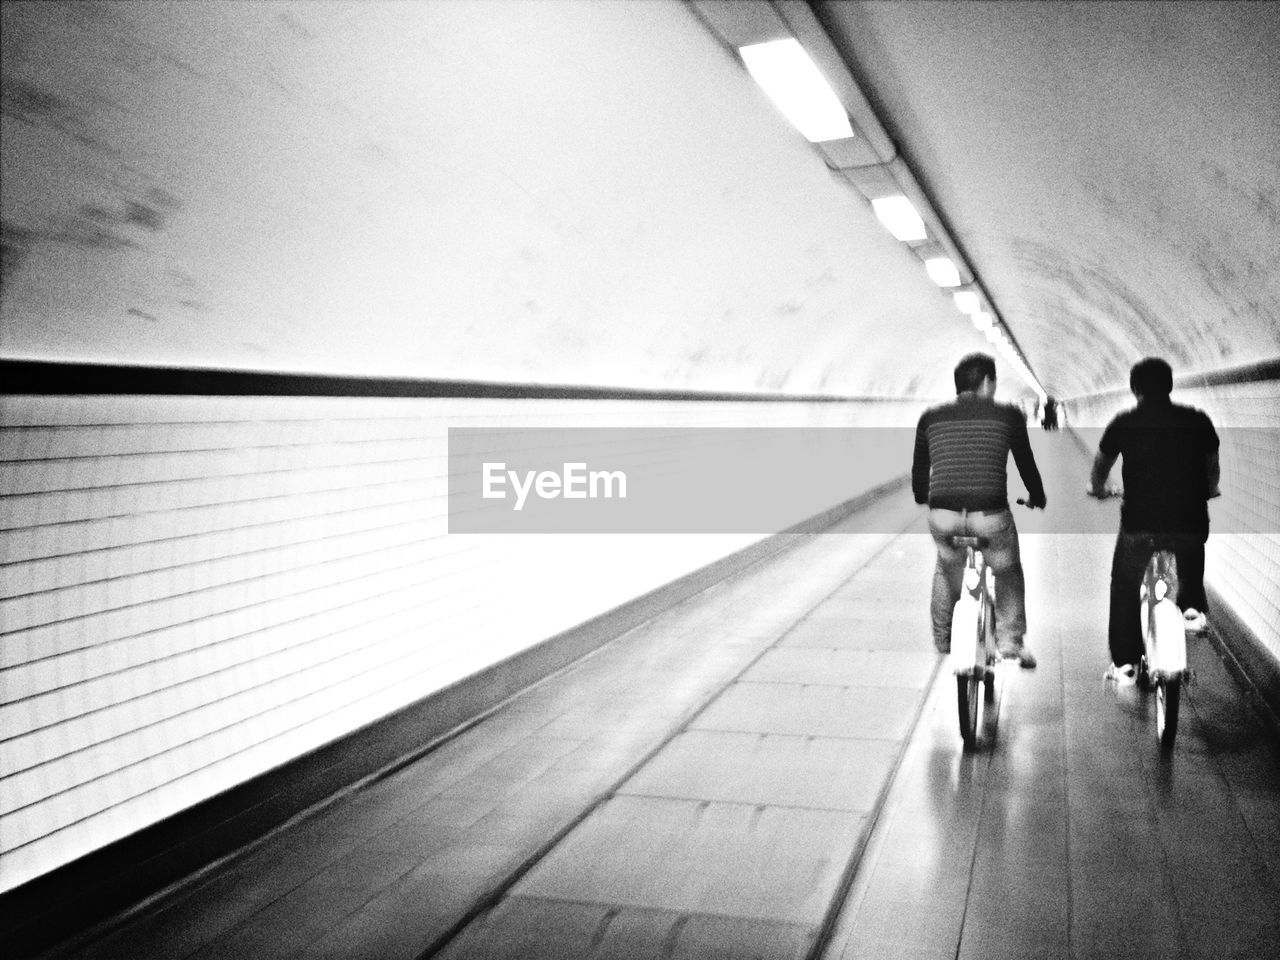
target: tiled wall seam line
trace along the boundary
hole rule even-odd
[[[187,642],[191,645],[179,647],[171,644],[165,653],[153,656],[151,650],[143,651],[138,658],[123,657],[119,663],[93,673],[79,672],[74,679],[52,675],[49,683],[28,683],[28,692],[6,697],[7,703],[16,704],[54,690],[68,690],[89,682],[99,681],[143,667],[153,668],[162,663],[175,661],[194,652],[215,650],[219,645],[234,641],[236,636]],[[301,599],[326,591],[327,587],[318,586],[221,611],[208,617],[195,618],[187,621],[169,623],[145,632],[117,638],[108,643],[135,645],[160,638],[164,634],[179,634],[205,619],[222,618],[231,623],[251,613],[260,613],[272,605],[284,610],[301,606]],[[0,669],[0,678],[13,690],[19,687],[17,672],[61,659],[72,658],[82,661],[85,651],[98,650],[104,658],[110,653],[103,644],[72,649]],[[317,617],[331,616],[348,604],[336,606],[322,606],[314,613]],[[368,581],[380,580],[389,570],[382,570],[353,579]],[[390,568],[391,571],[411,571],[412,565]],[[268,625],[274,628],[295,618]],[[161,645],[151,642],[152,647]]]
[[[307,695],[263,698],[275,689],[286,689],[293,675],[284,674],[181,713],[135,727],[126,732],[68,752],[25,769],[12,771],[0,778],[0,819],[30,808],[51,797],[148,762],[219,733],[267,717],[273,708],[302,700],[306,696],[339,689],[361,677],[384,674],[402,675],[397,666],[404,658],[396,655],[407,636],[418,634],[422,626],[417,622],[366,645],[309,664],[307,675],[313,677],[338,676],[334,682],[308,688]],[[147,740],[167,725],[178,729],[178,737],[165,739],[166,749],[158,753],[147,753]],[[220,723],[228,706],[239,702],[249,704],[264,698],[273,706],[269,710],[254,712],[230,711],[231,722]],[[69,771],[72,777],[59,788],[45,772],[53,767]],[[330,646],[352,630],[344,630],[326,637]],[[361,670],[340,671],[343,662],[359,663]],[[98,761],[110,761],[111,767],[101,772],[94,772]],[[198,723],[202,716],[217,718],[211,723]],[[25,784],[37,780],[34,791]]]
[[[286,570],[265,572],[131,602],[114,605],[102,605],[91,611],[57,619],[52,619],[5,631],[0,637],[11,637],[96,621],[96,626],[107,626],[107,632],[98,634],[92,645],[97,647],[134,635],[117,631],[129,628],[124,624],[114,627],[106,625],[125,619],[125,614],[134,615],[144,608],[158,609],[163,605],[175,605],[245,591],[252,585],[265,588],[277,583],[284,584],[308,572],[323,571],[329,574],[329,580],[321,582],[330,584],[340,577],[339,565],[354,566],[362,559],[385,556],[390,549],[403,553],[414,547],[444,539],[444,532],[437,530],[409,530],[401,540],[376,545],[370,549],[321,559]],[[230,603],[226,606],[211,608],[199,616],[183,619],[165,618],[165,625],[178,626],[218,613],[242,609],[250,605]],[[290,596],[302,591],[286,592],[270,596]],[[399,530],[403,525],[391,524],[386,529]],[[153,573],[120,578],[126,581]],[[312,590],[323,588],[318,585],[307,589]]]
[[[311,645],[322,645],[336,634],[345,634],[360,627],[371,629],[384,620],[439,603],[435,597],[420,602],[386,607],[386,616],[362,619],[351,625],[341,625],[334,632],[316,634],[299,641],[274,645],[267,639],[278,632],[288,638],[289,632],[311,624],[329,624],[335,616],[377,605],[399,595],[413,596],[416,584],[407,584],[382,594],[366,597],[348,604],[223,639],[212,644],[175,654],[176,658],[238,644],[251,644],[258,655],[235,660],[207,671],[192,673],[159,689],[97,702],[87,699],[83,710],[35,726],[23,727],[13,718],[6,718],[5,733],[0,739],[0,748],[55,727],[64,727],[79,720],[90,723],[95,731],[100,731],[101,715],[109,711],[119,711],[158,698],[179,697],[184,690],[208,683],[218,677],[251,666],[258,666],[266,658],[297,654]],[[10,759],[3,768],[8,775],[26,769]],[[104,675],[80,682],[86,683],[107,681],[112,675]],[[152,661],[125,669],[132,670],[151,665]],[[8,702],[15,706],[35,697]],[[419,627],[429,626],[432,621],[421,621]],[[262,682],[269,682],[280,677],[270,677]],[[34,696],[49,696],[48,692]],[[215,702],[215,698],[200,703]],[[182,710],[164,716],[176,715]],[[58,693],[68,688],[58,688]]]
[[[270,601],[271,620],[250,611],[235,610],[222,615],[199,637],[190,637],[184,628],[166,627],[153,632],[153,637],[136,639],[145,649],[123,651],[116,663],[90,665],[82,656],[67,662],[61,673],[62,682],[42,682],[37,678],[26,681],[27,694],[10,698],[4,709],[5,716],[16,710],[34,709],[32,703],[59,691],[63,698],[74,695],[82,712],[95,708],[104,698],[110,703],[114,680],[136,679],[163,667],[175,684],[210,672],[189,667],[227,656],[243,638],[272,636],[272,632],[296,629],[299,623],[343,617],[380,601],[378,596],[367,593],[389,582],[380,577],[321,606],[305,603],[306,593],[286,599],[295,602]],[[421,587],[422,580],[413,576],[414,570],[404,570],[404,576],[389,581],[394,595],[410,588],[410,577]],[[443,583],[467,575],[464,571],[436,578]],[[17,672],[21,664],[7,682],[18,693]],[[481,588],[465,585],[459,597]],[[114,696],[119,699],[123,692],[116,690]],[[86,669],[75,670],[77,663]],[[167,636],[174,642],[163,642]]]
[[[392,457],[386,449],[377,451],[378,455],[368,460],[339,459],[335,456],[320,456],[316,448],[302,447],[297,449],[311,454],[292,462],[255,465],[253,469],[245,469],[239,451],[221,451],[215,456],[204,456],[200,462],[178,462],[179,454],[144,455],[162,461],[164,467],[149,476],[142,474],[143,463],[113,464],[118,468],[123,465],[133,468],[127,478],[116,477],[112,483],[102,484],[100,476],[75,478],[70,466],[97,466],[87,458],[62,462],[52,469],[7,470],[0,464],[0,489],[5,497],[43,493],[62,494],[85,490],[125,488],[183,481],[202,481],[250,476],[287,476],[302,468],[346,467],[413,462],[424,463],[437,462],[440,458],[428,451],[416,452],[413,456]]]
[[[211,742],[231,739],[230,733],[238,729],[249,730],[253,725],[265,726],[263,721],[275,714],[283,715],[310,701],[320,701],[328,692],[386,673],[375,667],[345,677],[339,681],[311,689],[298,697],[276,703],[261,714],[239,720],[199,739],[169,746],[153,756],[153,760],[180,753],[191,753],[194,746],[201,746],[200,754],[211,759],[206,763],[185,768],[169,779],[151,781],[145,790],[131,794],[117,792],[117,797],[103,812],[118,804],[161,789],[173,782],[199,773],[207,768],[281,737],[305,728],[320,718],[319,714],[308,715],[300,722],[272,729],[271,734],[260,740],[240,739],[238,745],[221,754],[209,746]],[[67,812],[50,833],[72,826],[85,817],[76,817],[72,802],[77,792],[89,789],[101,790],[101,781],[110,778],[122,781],[145,766],[147,760],[115,768],[105,775],[72,788],[51,799]],[[7,823],[5,852],[16,851],[48,834],[24,832],[26,816],[17,812],[0,815],[0,826]],[[432,662],[413,672],[392,671],[395,682],[365,689],[351,699],[336,701],[336,709],[343,709],[369,700],[372,696],[433,670],[440,664]],[[10,839],[15,836],[28,837],[15,843]]]
[[[198,502],[181,503],[150,511],[97,515],[92,514],[50,521],[40,521],[4,526],[3,516],[20,516],[22,512],[17,502],[25,501],[35,505],[39,502],[58,500],[57,493],[13,494],[8,508],[4,507],[6,495],[0,494],[0,530],[15,531],[64,526],[70,524],[127,519],[142,515],[227,507],[240,504],[259,504],[275,500],[288,499],[291,495],[272,494],[265,496],[225,496],[221,499],[203,499]],[[352,473],[386,465],[374,463],[292,472],[295,491],[315,495],[359,491],[363,485],[348,482],[337,486],[297,487],[298,482],[315,474]],[[101,490],[149,492],[158,496],[171,491],[182,492],[200,484],[199,480],[188,479],[95,488]],[[276,481],[278,477],[260,473],[248,473],[239,476],[218,478],[220,482],[246,487],[251,486],[249,480]],[[448,475],[439,471],[417,475],[411,473],[397,476],[393,482],[426,482],[442,480]],[[63,493],[81,497],[88,495],[89,490],[74,490]],[[210,492],[204,489],[201,494],[207,498]],[[432,461],[411,461],[415,463],[428,463]]]
[[[299,438],[293,442],[257,443],[242,443],[230,438],[224,446],[165,446],[147,449],[115,451],[70,452],[44,456],[12,456],[8,453],[16,449],[16,444],[3,444],[4,437],[0,434],[0,442],[7,453],[0,454],[0,465],[30,467],[41,465],[52,467],[71,462],[96,461],[108,461],[112,462],[165,457],[193,457],[203,454],[219,454],[234,453],[245,456],[261,456],[274,451],[295,452],[300,449],[312,449],[320,447],[338,447],[353,448],[359,446],[416,441],[441,442],[441,426],[436,426],[428,432],[402,436],[390,435],[377,431],[378,435],[356,439],[345,439],[339,436],[319,438]]]
[[[460,594],[455,600],[453,606],[443,610],[437,607],[431,616],[421,616],[414,628],[425,631],[453,625],[462,618],[474,612],[480,603]],[[103,711],[125,706],[127,701],[104,700],[98,706],[67,712],[62,716],[56,716],[44,726],[63,726],[89,714],[90,711]],[[187,679],[175,686],[204,686],[218,679],[213,671],[206,670],[192,672]],[[297,643],[288,644],[280,648],[281,653],[296,655],[305,652],[306,647],[320,645],[330,638],[326,637],[319,640],[311,639]],[[177,693],[176,687],[165,687],[160,690],[136,695],[133,699],[139,701],[158,696],[167,700],[166,694]],[[391,618],[381,618],[363,625],[370,636],[376,634],[378,626]],[[256,661],[251,659],[227,665],[229,672],[255,665]],[[442,643],[440,635],[433,635],[432,643],[421,648],[425,651]],[[351,632],[358,626],[344,627],[341,632]],[[300,677],[303,672],[295,671],[291,676]],[[304,670],[309,668],[312,664],[304,664]],[[464,628],[467,624],[462,624],[458,629]]]
[[[62,592],[111,583],[123,583],[131,579],[178,572],[212,564],[236,560],[266,559],[268,555],[275,553],[283,560],[288,558],[288,551],[296,551],[307,546],[352,538],[398,528],[408,522],[425,523],[440,519],[440,515],[408,512],[404,517],[373,526],[360,526],[350,530],[330,532],[238,551],[218,553],[189,559],[178,559],[171,563],[21,592],[6,593],[0,604],[0,615],[10,624],[14,622],[3,615],[8,601],[28,600]],[[201,534],[188,537],[150,542],[193,545],[193,541],[212,539],[213,534]],[[245,525],[227,533],[235,533],[249,529],[265,531],[271,524]],[[425,500],[419,499],[395,506],[422,508]],[[380,506],[366,511],[348,511],[349,514],[377,511],[385,513],[385,507]],[[109,554],[126,548],[113,548],[109,550],[88,552]],[[13,568],[19,564],[0,565],[0,574],[6,567]],[[297,519],[275,525],[298,524]],[[327,521],[341,514],[328,514]]]
[[[200,642],[187,640],[185,645],[165,642],[166,638],[179,639],[190,624],[167,624],[145,634],[138,634],[126,639],[138,643],[149,643],[152,648],[168,651],[158,658],[141,659],[121,669],[130,670],[153,666],[164,660],[176,660],[197,651],[212,652],[242,636],[285,628],[300,621],[315,618],[331,618],[359,605],[376,603],[388,596],[424,583],[418,572],[447,561],[460,554],[442,554],[404,567],[393,568],[391,577],[375,574],[357,578],[345,585],[348,589],[318,610],[315,605],[298,602],[314,591],[304,591],[296,595],[269,598],[258,604],[235,609],[208,618],[210,624]],[[110,674],[98,674],[68,681],[64,686],[51,689],[69,689],[79,685],[99,682]],[[452,569],[424,582],[442,582],[468,575],[467,569]],[[238,623],[256,612],[254,619],[259,625],[255,630],[238,633],[234,632]],[[400,583],[396,586],[377,592],[360,592],[367,587],[376,591],[379,586]],[[302,618],[287,615],[296,608],[309,610]],[[86,690],[82,690],[76,695],[89,700]],[[220,636],[217,627],[223,625],[227,631]],[[28,662],[18,662],[11,670],[24,666]],[[4,709],[11,703],[21,703],[19,699],[10,699]],[[260,614],[268,614],[277,618],[270,620]],[[346,602],[340,602],[344,596],[354,598]],[[83,647],[66,653],[83,652]]]
[[[236,635],[172,655],[172,659],[192,658],[193,654],[219,653],[219,648],[248,644],[248,653],[258,653],[237,659],[224,653],[230,662],[207,670],[193,658],[198,668],[184,676],[176,674],[170,685],[126,696],[103,696],[97,699],[86,696],[79,701],[77,712],[48,718],[37,726],[25,728],[13,714],[20,704],[57,692],[63,692],[65,687],[6,704],[5,731],[14,731],[6,734],[0,745],[7,745],[31,733],[66,724],[82,718],[92,721],[96,714],[122,709],[155,698],[168,698],[194,686],[207,684],[216,677],[257,663],[266,655],[299,653],[309,645],[323,644],[331,634],[319,634],[302,641],[292,641],[292,633],[308,626],[330,625],[335,617],[354,616],[363,609],[416,588],[411,583],[382,594],[367,596],[349,603]],[[387,618],[434,603],[439,606],[438,597],[423,604],[403,604],[385,617],[368,618],[350,623],[338,622],[338,632],[347,632],[361,626],[371,629]],[[78,681],[84,684],[106,685],[111,674]],[[133,670],[155,665],[153,661],[127,668]],[[423,620],[419,626],[424,627],[438,621]],[[457,610],[448,615],[457,617]],[[456,598],[467,595],[461,592]]]
[[[51,861],[64,862],[120,837],[131,831],[140,819],[160,819],[235,783],[240,782],[290,757],[298,755],[347,729],[353,729],[371,718],[348,712],[342,715],[327,715],[316,722],[321,732],[307,737],[283,737],[269,745],[275,749],[267,753],[261,746],[231,759],[239,762],[234,765],[225,761],[174,784],[174,789],[158,798],[144,796],[89,816],[81,825],[93,828],[79,831],[70,829],[42,837],[25,848],[26,856],[12,855],[8,852],[0,853],[0,873],[10,885],[17,885],[41,872],[41,864]],[[232,766],[231,770],[217,769]]]
[[[21,427],[0,427],[0,438],[8,437],[15,442],[6,444],[8,452],[25,448],[40,454],[36,459],[64,456],[84,456],[87,449],[94,457],[121,454],[256,446],[259,437],[287,437],[283,444],[323,442],[339,434],[372,433],[372,438],[411,437],[427,424],[438,424],[438,419],[430,416],[394,418],[369,417],[339,421],[321,418],[304,421],[254,418],[240,421],[177,421],[166,424],[66,425],[32,425]],[[193,447],[199,442],[206,447]],[[234,440],[238,435],[244,443]]]
[[[422,481],[396,478],[365,487],[353,486],[309,493],[301,496],[281,495],[237,501],[227,504],[201,504],[177,509],[125,514],[91,520],[79,520],[6,529],[10,540],[21,533],[33,540],[40,536],[36,532],[71,526],[81,527],[78,533],[85,534],[84,526],[95,524],[108,529],[113,522],[128,521],[130,526],[146,529],[148,523],[174,513],[189,513],[202,510],[215,516],[215,523],[218,514],[249,512],[239,507],[260,507],[269,503],[277,508],[305,497],[333,497],[338,494],[359,492],[367,505],[348,509],[323,509],[318,503],[307,511],[275,519],[242,518],[244,522],[236,523],[234,516],[221,517],[221,525],[199,528],[190,533],[173,536],[153,537],[145,533],[143,538],[123,540],[91,546],[83,550],[18,556],[11,546],[6,549],[0,562],[0,570],[14,564],[56,560],[66,557],[189,540],[212,534],[269,527],[306,520],[351,514],[407,504],[434,498],[420,493],[410,498],[391,500],[380,500],[370,496],[370,491],[400,487],[417,487]],[[190,529],[192,517],[186,517]]]
[[[341,464],[311,469],[248,472],[211,478],[198,477],[6,495],[0,493],[0,515],[19,518],[23,513],[23,506],[38,507],[48,502],[61,508],[57,522],[43,519],[12,524],[8,529],[20,529],[59,522],[117,517],[130,515],[106,513],[107,505],[112,499],[121,499],[130,494],[142,494],[160,497],[167,495],[177,499],[165,509],[243,502],[265,498],[257,496],[246,497],[233,490],[216,497],[201,488],[212,482],[240,488],[260,487],[286,479],[297,489],[312,492],[349,488],[349,482],[333,486],[307,487],[303,485],[309,478],[324,483],[328,474],[349,475],[395,464],[402,467],[406,464],[427,465],[435,462],[421,457],[398,461],[378,461],[356,464]],[[440,481],[448,476],[445,472],[421,474],[422,481]],[[78,514],[68,509],[67,498],[82,498],[77,506]],[[191,502],[193,490],[200,490],[201,500]],[[188,497],[183,503],[182,494]]]

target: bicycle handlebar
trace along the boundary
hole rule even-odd
[[[1085,494],[1100,501],[1105,501],[1109,499],[1124,499],[1124,490],[1116,488],[1106,488],[1100,492],[1095,492],[1091,487],[1086,487]],[[1221,489],[1216,489],[1207,495],[1206,500],[1210,500],[1218,498],[1222,496]]]
[[[1123,499],[1124,493],[1123,489],[1107,487],[1101,491],[1097,491],[1087,486],[1085,491],[1087,496],[1091,497],[1100,501],[1104,501],[1117,498]]]

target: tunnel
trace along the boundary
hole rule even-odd
[[[227,0],[5,1],[0,129],[0,932],[10,957],[916,958],[1276,957],[1280,925],[1280,2],[1042,0]],[[1119,507],[1085,496],[1105,426],[1135,403],[1130,368],[1149,356],[1170,364],[1174,402],[1206,413],[1220,438],[1221,494],[1209,503],[1207,629],[1190,636],[1181,731],[1171,753],[1157,750],[1148,694],[1107,683],[1107,596]],[[957,396],[956,365],[976,352],[993,358],[997,398],[1024,421],[1049,499],[1044,511],[1018,507],[1034,671],[1002,664],[990,730],[975,749],[960,742],[951,661],[930,642],[929,600],[936,550],[910,479],[920,417]],[[1029,496],[1011,461],[1008,499]],[[816,87],[776,85],[790,68]]]

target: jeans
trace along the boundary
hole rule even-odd
[[[932,586],[931,613],[935,646],[939,652],[949,652],[951,623],[955,602],[959,599],[966,556],[965,548],[952,547],[945,538],[954,535],[983,536],[989,543],[983,552],[986,562],[995,576],[996,639],[1001,649],[1019,646],[1026,631],[1025,610],[1025,587],[1016,526],[1010,510],[979,513],[938,509],[929,509],[928,525],[937,547],[937,559]]]
[[[1137,664],[1145,651],[1141,631],[1139,592],[1147,564],[1153,552],[1152,534],[1121,532],[1116,541],[1111,573],[1109,626],[1108,637],[1112,662],[1117,665]],[[1176,599],[1179,607],[1184,610],[1193,607],[1202,612],[1206,612],[1207,602],[1203,582],[1207,533],[1160,534],[1159,543],[1172,549],[1176,556],[1179,587]]]

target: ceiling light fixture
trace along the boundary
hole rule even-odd
[[[946,288],[960,286],[961,280],[957,267],[949,257],[933,257],[924,261],[927,272],[937,285]]]
[[[742,46],[739,51],[749,72],[788,119],[811,142],[816,143],[852,137],[853,132],[845,109],[810,57],[795,38]]]
[[[880,221],[899,241],[908,242],[926,240],[926,229],[922,219],[907,197],[897,195],[872,199],[873,210]]]
[[[846,64],[842,54],[843,44],[825,29],[813,8],[822,5],[791,2],[729,3],[719,0],[688,0],[701,20],[722,45],[739,53],[741,63],[791,123],[814,145],[828,168],[844,177],[872,205],[878,218],[895,237],[911,245],[933,282],[953,293],[957,309],[970,317],[976,328],[1013,360],[1013,367],[1043,399],[1044,391],[994,315],[976,273],[954,238],[950,237],[943,221]]]

